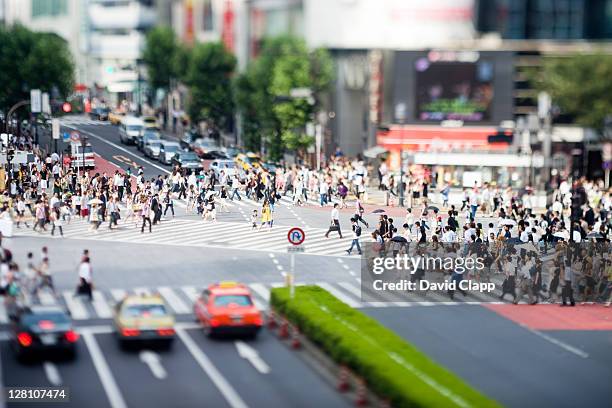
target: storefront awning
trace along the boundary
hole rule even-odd
[[[466,151],[499,151],[508,149],[508,143],[488,143],[488,136],[496,134],[498,129],[494,127],[469,127],[447,128],[437,125],[394,125],[377,133],[377,144],[391,151],[403,150],[415,152],[429,152],[433,151],[446,152],[462,150]]]
[[[418,152],[414,154],[414,163],[424,165],[466,166],[481,167],[501,167],[524,168],[530,167],[539,168],[543,167],[543,157],[538,155],[524,155],[510,154],[488,153],[434,153]]]

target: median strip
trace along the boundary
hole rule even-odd
[[[271,306],[279,313],[283,315],[305,335],[331,357],[338,364],[347,366],[365,380],[370,390],[382,398],[390,401],[392,406],[402,407],[415,406],[431,407],[435,406],[474,407],[499,407],[498,403],[479,392],[442,366],[436,363],[415,347],[373,319],[347,305],[319,286],[300,286],[295,288],[295,297],[291,298],[288,288],[276,288],[271,291]]]

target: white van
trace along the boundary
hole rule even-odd
[[[131,116],[127,116],[123,118],[121,124],[119,128],[119,135],[121,143],[126,144],[135,144],[140,136],[141,138],[145,127],[142,119]]]

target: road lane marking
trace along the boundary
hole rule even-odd
[[[242,341],[235,341],[235,345],[237,350],[240,357],[247,360],[259,373],[263,374],[267,374],[270,372],[270,368],[268,364],[260,357],[256,349],[255,349],[246,343]]]
[[[523,324],[519,324],[524,328],[530,332],[543,339],[547,341],[560,347],[565,350],[582,358],[588,358],[589,354],[580,349],[577,348],[562,341],[548,335],[540,331],[531,328]]]
[[[91,356],[93,363],[112,408],[128,408],[119,389],[110,369],[92,332],[87,331],[83,331],[82,336]]]
[[[51,362],[45,361],[43,364],[43,368],[46,376],[50,384],[54,386],[62,386],[62,379],[58,369],[56,365]]]
[[[185,314],[190,312],[189,308],[173,291],[173,290],[168,287],[159,287],[158,290],[161,295],[174,311],[177,314]]]
[[[180,328],[176,328],[176,333],[185,345],[196,361],[212,381],[232,408],[249,408],[236,391],[230,384],[221,374],[208,357],[196,344],[184,329]]]
[[[354,308],[358,308],[362,307],[362,304],[334,287],[330,284],[326,282],[317,282],[317,285],[326,290],[331,294],[336,297],[341,301]]]
[[[132,160],[125,156],[121,155],[113,155],[112,158],[129,166],[134,168],[138,168],[138,164]]]
[[[167,373],[162,364],[160,356],[156,353],[152,351],[148,350],[142,350],[139,354],[139,358],[141,362],[148,366],[152,373],[154,377],[161,380],[167,378]]]
[[[166,169],[155,164],[139,156],[117,144],[109,141],[97,135],[87,131],[85,131],[74,126],[65,126],[71,128],[95,138],[124,152],[134,157],[135,157],[143,162],[148,164],[162,171],[167,174],[171,174],[171,172]]]
[[[72,318],[76,320],[83,320],[89,318],[89,314],[85,306],[82,302],[80,298],[74,295],[74,292],[70,291],[64,291],[62,294],[64,298],[67,307],[69,311]]]
[[[112,311],[107,302],[103,294],[99,290],[94,290],[92,296],[93,294],[93,299],[92,304],[99,318],[108,318],[112,317]]]
[[[263,299],[268,303],[270,300],[270,292],[263,284],[259,283],[252,283],[248,285],[257,295]]]

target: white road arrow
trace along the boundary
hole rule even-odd
[[[161,363],[160,358],[158,354],[149,350],[142,350],[139,355],[140,361],[147,365],[150,369],[154,377],[158,379],[164,379],[167,377],[167,373]]]
[[[241,341],[236,341],[235,343],[238,353],[240,357],[245,359],[253,365],[256,370],[262,374],[266,374],[270,372],[270,368],[265,361],[261,359],[257,351],[248,344]]]
[[[58,369],[56,365],[50,362],[46,361],[43,364],[43,368],[47,378],[50,383],[54,386],[58,386],[62,385],[62,379]]]

